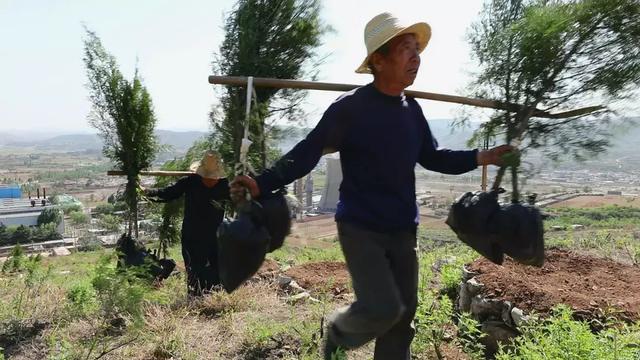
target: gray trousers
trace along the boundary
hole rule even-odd
[[[391,233],[382,233],[374,232],[346,222],[339,222],[338,227],[339,239],[353,283],[356,301],[349,306],[339,309],[329,317],[328,335],[334,343],[346,349],[356,348],[376,338],[374,360],[407,360],[411,359],[410,348],[415,332],[413,321],[417,305],[418,267],[416,237],[415,231]]]

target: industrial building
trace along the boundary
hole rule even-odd
[[[45,198],[46,192],[44,189],[42,198],[38,189],[37,197],[26,198],[22,198],[19,187],[16,192],[15,188],[5,187],[0,189],[0,218],[0,224],[7,226],[17,226],[21,225],[28,226],[38,226],[37,220],[44,209],[55,207]],[[63,234],[65,229],[64,220],[60,222],[57,228],[58,233]],[[19,197],[11,197],[17,195]]]

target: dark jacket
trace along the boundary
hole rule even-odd
[[[335,220],[356,223],[377,231],[387,232],[414,228],[417,220],[417,206],[415,200],[415,165],[419,164],[427,169],[446,174],[461,174],[477,168],[476,150],[457,151],[438,148],[438,144],[432,135],[421,108],[414,98],[403,96],[389,96],[378,91],[372,83],[344,94],[329,107],[315,128],[300,142],[271,168],[255,179],[262,193],[269,192],[302,177],[313,169],[326,149],[332,149],[340,152],[343,180],[340,187],[340,195]]]

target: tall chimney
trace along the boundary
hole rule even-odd
[[[39,200],[40,196],[40,190],[41,189],[37,188],[37,197]]]

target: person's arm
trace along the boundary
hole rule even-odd
[[[245,197],[245,191],[248,190],[252,197],[257,198],[260,194],[271,192],[309,173],[315,166],[322,155],[340,150],[347,127],[347,117],[339,101],[333,103],[325,112],[316,127],[301,141],[270,168],[254,179],[246,175],[236,176],[230,184],[230,197],[234,203],[240,203]]]
[[[479,165],[478,160],[478,150],[452,150],[438,147],[438,142],[433,136],[426,120],[423,115],[421,110],[419,110],[419,116],[424,123],[425,127],[424,136],[421,149],[418,160],[418,163],[426,169],[442,173],[455,175],[465,173],[474,169]]]
[[[188,186],[188,182],[190,181],[190,177],[185,177],[180,179],[175,183],[171,185],[164,188],[158,189],[150,189],[145,191],[145,195],[152,198],[157,198],[163,201],[169,201],[174,200],[178,198],[183,195],[186,190]]]
[[[327,109],[319,122],[313,130],[291,150],[280,159],[270,168],[266,170],[255,179],[260,193],[268,193],[308,174],[317,164],[322,155],[340,150],[343,135],[344,135],[346,119],[342,116],[337,103],[335,103]]]
[[[422,146],[418,161],[418,163],[426,169],[442,173],[455,175],[465,173],[474,169],[481,165],[494,165],[501,166],[503,162],[502,156],[517,150],[512,145],[500,145],[487,150],[453,150],[442,148],[438,148],[437,140],[434,138],[424,117],[420,109],[419,114],[425,125],[425,132]]]

